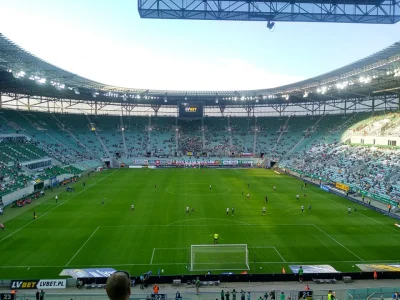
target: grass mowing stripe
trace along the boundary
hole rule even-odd
[[[334,238],[330,235],[324,231],[316,225],[314,225],[315,228],[319,230],[330,238],[342,247],[352,254],[356,257],[360,259],[361,261],[365,261],[362,258],[357,255],[352,251],[346,247],[341,243]]]
[[[20,228],[0,240],[0,243],[6,239],[11,236],[28,226],[36,221],[37,223],[37,220],[46,215],[57,208],[63,205],[69,201],[90,188],[95,185],[99,182],[105,179],[114,173],[115,171],[114,171],[103,178],[98,181],[94,184],[90,186],[86,189],[79,192],[75,194],[71,197],[61,203],[48,211],[44,213],[38,217],[36,219],[29,222]]]
[[[98,230],[101,227],[97,227],[93,232],[83,244],[79,249],[68,262],[66,265],[67,267],[70,263],[82,249],[92,237]]]

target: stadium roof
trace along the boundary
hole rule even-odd
[[[148,104],[163,104],[168,98],[168,105],[181,101],[203,101],[206,105],[235,104],[242,105],[248,103],[276,103],[322,101],[332,99],[338,99],[397,91],[400,91],[400,41],[370,56],[338,69],[309,79],[291,84],[269,89],[229,91],[205,91],[151,90],[143,88],[127,88],[103,84],[80,76],[55,66],[37,57],[15,44],[0,33],[0,87],[1,91],[36,96],[46,96],[56,98],[119,102],[130,101]]]

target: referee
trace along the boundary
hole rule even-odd
[[[219,235],[216,233],[214,235],[214,244],[218,244]]]

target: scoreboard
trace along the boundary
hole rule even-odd
[[[0,300],[14,300],[15,298],[15,294],[9,293],[0,293]]]
[[[298,299],[303,300],[312,300],[313,298],[313,291],[311,290],[308,290],[304,291],[298,291]]]
[[[203,103],[197,102],[192,102],[190,103],[180,103],[178,104],[179,112],[179,117],[188,119],[193,118],[202,118],[203,116]]]

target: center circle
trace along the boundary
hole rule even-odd
[[[188,195],[186,196],[195,195],[199,195],[203,196],[210,195],[218,195],[225,194],[229,192],[230,192],[230,188],[229,188],[225,186],[216,184],[212,185],[210,190],[210,185],[206,184],[196,183],[188,183],[186,184],[182,184],[170,186],[167,187],[166,190],[168,193],[178,195]]]

